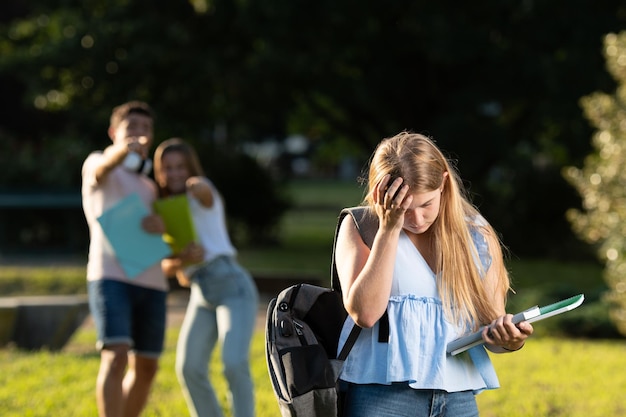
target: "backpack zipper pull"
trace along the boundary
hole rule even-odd
[[[302,345],[308,345],[303,331],[304,327],[299,323],[294,320],[293,322],[294,328],[294,329]]]

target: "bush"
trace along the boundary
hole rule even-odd
[[[224,197],[231,233],[234,240],[241,244],[244,240],[252,244],[269,244],[277,243],[280,234],[279,225],[282,215],[293,205],[284,190],[285,187],[276,180],[252,158],[244,154],[235,152],[229,152],[225,149],[218,149],[214,146],[206,147],[198,146],[199,155],[207,175],[214,183]]]
[[[536,335],[555,337],[559,336],[584,338],[622,338],[615,325],[609,317],[609,305],[603,301],[603,295],[607,288],[598,288],[591,291],[585,291],[585,302],[575,310],[535,323],[534,327]],[[507,306],[507,311],[513,313],[521,311],[535,305],[544,306],[581,293],[580,288],[564,283],[554,283],[538,287],[519,289],[515,295],[511,296]]]

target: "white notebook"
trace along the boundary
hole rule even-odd
[[[572,310],[581,305],[584,300],[584,294],[580,294],[543,307],[536,306],[516,314],[513,316],[512,321],[515,324],[525,321],[530,323],[548,318]],[[451,355],[456,355],[480,344],[484,343],[482,336],[483,326],[477,331],[473,333],[454,340],[447,345],[447,353]]]

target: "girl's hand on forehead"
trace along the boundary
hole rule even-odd
[[[408,194],[409,189],[408,185],[403,184],[403,179],[400,177],[393,179],[388,173],[381,181],[375,189],[374,198],[376,205],[376,210],[380,219],[386,222],[396,223],[403,218],[404,213],[409,207],[413,198],[412,195]]]
[[[409,185],[404,184],[403,178],[399,177],[392,179],[388,173],[381,181],[377,187],[374,200],[378,204],[382,205],[387,210],[399,207],[405,206],[406,199],[412,196],[408,195]],[[405,208],[409,208],[407,204]]]

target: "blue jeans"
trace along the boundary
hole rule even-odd
[[[209,378],[209,364],[213,350],[218,340],[220,341],[224,374],[229,386],[234,417],[253,417],[255,412],[255,398],[249,363],[250,344],[254,330],[259,300],[256,286],[249,273],[244,269],[231,257],[219,257],[194,272],[191,278],[191,291],[189,303],[181,329],[177,348],[176,371],[192,416],[221,417],[223,413]]]
[[[121,281],[109,279],[103,279],[95,281],[88,281],[88,292],[90,309],[98,335],[97,347],[99,350],[111,344],[125,344],[131,346],[135,353],[143,356],[157,358],[161,353],[163,349],[166,320],[166,292],[142,287]]]
[[[478,417],[478,410],[473,391],[454,392],[450,393],[439,390],[414,390],[405,383],[395,383],[390,385],[366,384],[362,385],[348,384],[344,407],[344,417],[362,417],[366,416],[389,417]]]

